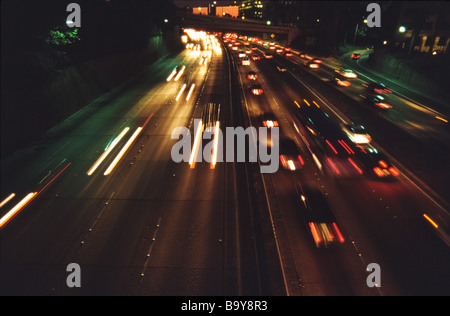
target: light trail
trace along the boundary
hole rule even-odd
[[[437,229],[439,227],[427,214],[423,214],[423,216],[433,227]]]
[[[24,207],[37,195],[37,192],[34,192],[30,193],[17,204],[7,213],[0,219],[0,229],[1,229]]]
[[[179,79],[182,75],[183,74],[186,67],[184,66],[182,66],[182,67],[174,79],[174,81],[178,81]]]
[[[214,136],[213,151],[212,157],[211,164],[210,168],[213,169],[215,168],[217,161],[218,149],[219,141],[220,123],[218,120],[216,123]]]
[[[186,98],[186,101],[190,101],[189,100],[193,91],[195,87],[195,84],[192,84],[190,89]]]
[[[119,142],[129,130],[129,127],[126,127],[119,135],[111,144],[107,149],[100,157],[94,165],[89,169],[87,173],[89,176],[93,174],[98,167],[109,154],[113,149]]]
[[[137,129],[125,145],[113,161],[108,168],[104,173],[105,176],[110,174],[119,161],[140,133],[142,129],[142,127],[138,127]]]
[[[177,73],[174,69],[168,77],[167,78],[168,83],[175,75]]]
[[[180,99],[181,95],[184,91],[186,87],[186,84],[184,84],[180,90],[176,98],[176,102],[177,101]]]
[[[192,150],[189,162],[191,168],[194,168],[195,164],[195,158],[196,158],[199,145],[203,130],[203,125],[201,119],[198,124],[198,127],[197,132],[195,136],[194,144]]]
[[[15,197],[15,193],[12,193],[0,203],[0,208],[4,206],[6,204],[12,199]]]

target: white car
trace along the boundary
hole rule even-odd
[[[338,72],[338,73],[347,78],[357,78],[357,74],[350,69],[342,69],[336,72]]]
[[[250,65],[250,59],[248,57],[244,57],[243,59],[242,57],[242,65]]]
[[[372,139],[370,135],[366,132],[366,131],[363,125],[345,124],[347,125],[341,124],[342,129],[354,143],[359,144],[366,144],[370,143]]]

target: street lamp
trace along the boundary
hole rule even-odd
[[[406,32],[406,27],[404,26],[400,26],[399,28],[399,32],[402,33]]]

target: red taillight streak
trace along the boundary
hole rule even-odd
[[[385,109],[389,108],[392,108],[392,106],[386,103],[376,103],[374,104],[381,108],[387,108]]]
[[[376,167],[374,168],[373,169],[373,170],[377,176],[382,177],[384,176],[384,174],[381,168],[377,167]]]
[[[391,175],[395,176],[399,176],[400,174],[400,173],[396,168],[392,167],[391,167],[388,169],[391,174]]]
[[[336,223],[333,223],[333,226],[338,236],[339,241],[340,241],[342,244],[345,240],[340,231],[338,228]]]
[[[316,243],[319,243],[321,240],[319,233],[318,233],[316,228],[314,224],[315,223],[310,222],[309,224],[310,228],[311,231],[314,239]]]
[[[349,161],[358,172],[360,174],[364,173],[362,171],[351,158],[348,158]]]
[[[335,164],[334,164],[330,158],[328,158],[327,157],[328,161],[333,168],[335,172],[335,173],[339,175],[340,173],[338,169]]]
[[[354,152],[346,142],[342,140],[337,141],[340,143],[342,147],[344,147],[345,150],[350,154],[354,154]]]
[[[36,195],[41,193],[44,190],[57,178],[71,165],[71,161],[67,166],[62,169],[58,174],[43,187]]]
[[[338,154],[338,153],[331,143],[327,140],[326,141],[326,142],[336,155]]]
[[[380,159],[379,164],[382,168],[387,168],[388,166],[386,162],[382,160],[381,161]]]
[[[298,155],[298,158],[302,166],[304,165],[304,161],[301,155]]]
[[[143,125],[142,128],[146,127],[145,126],[151,118],[152,117],[154,113],[152,113],[147,119]]]

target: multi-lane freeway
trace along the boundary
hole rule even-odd
[[[5,295],[206,295],[450,295],[450,263],[447,196],[441,192],[446,183],[445,151],[428,165],[412,164],[427,149],[417,148],[417,152],[407,151],[427,142],[426,137],[438,139],[438,145],[447,144],[448,138],[439,137],[443,122],[430,117],[429,129],[417,135],[406,130],[425,117],[413,111],[421,111],[396,99],[392,112],[379,111],[358,99],[363,81],[352,81],[352,87],[339,87],[329,80],[334,71],[322,64],[317,72],[304,66],[308,58],[274,53],[274,58],[264,58],[271,49],[257,44],[251,54],[261,56],[245,65],[229,41],[211,38],[211,42],[196,40],[178,55],[156,63],[135,78],[96,100],[48,132],[39,142],[14,154],[2,163],[0,247],[0,294]],[[336,172],[302,119],[302,109],[308,105],[326,113],[337,126],[357,120],[371,133],[373,146],[387,155],[398,173],[382,179],[354,159],[356,174]],[[260,173],[260,162],[213,161],[218,131],[231,127],[262,127],[261,116],[269,112],[278,123],[279,139],[293,139],[301,156],[301,168],[279,168],[275,173]],[[320,191],[329,205],[339,232],[338,241],[326,247],[317,247],[317,233],[306,221],[300,188]],[[69,287],[67,265],[77,263],[81,270],[81,287]],[[379,286],[368,287],[369,263],[379,265]],[[173,148],[185,135],[189,145],[183,155],[174,154]],[[408,116],[409,126],[397,125],[398,112]],[[262,93],[253,94],[252,83],[258,83]],[[258,75],[256,79],[246,76],[251,71]],[[201,155],[203,161],[195,161],[196,154]]]

